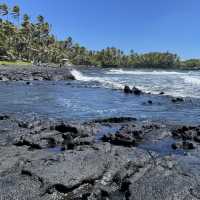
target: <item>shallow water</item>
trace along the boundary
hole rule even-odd
[[[174,154],[178,155],[182,155],[182,156],[186,155],[187,151],[185,151],[182,149],[178,149],[174,150],[172,147],[172,144],[176,143],[177,141],[174,139],[170,137],[171,138],[165,138],[156,142],[150,142],[148,141],[147,143],[143,143],[138,146],[139,148],[144,149],[150,151],[156,152],[160,155],[162,156]]]
[[[80,70],[72,70],[78,81],[38,82],[39,81],[32,82],[32,85],[26,85],[25,82],[0,82],[0,112],[21,113],[27,114],[36,113],[42,116],[61,118],[72,120],[88,120],[100,118],[111,117],[128,116],[146,120],[146,119],[185,123],[195,124],[200,123],[200,88],[197,81],[194,83],[187,83],[193,78],[200,77],[200,73],[196,71],[184,72],[173,72],[163,71],[159,72],[131,71],[116,70],[108,69],[104,70],[92,69],[84,69]],[[147,95],[137,96],[124,94],[121,89],[125,84],[139,86],[146,91],[150,91],[154,93],[164,91],[169,95],[172,90],[178,97],[184,92],[184,96],[188,96],[184,102],[176,103],[171,103],[171,97],[155,95]],[[148,100],[152,100],[153,104],[148,104]],[[186,82],[183,77],[188,77]]]

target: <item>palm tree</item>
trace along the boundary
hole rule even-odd
[[[44,17],[41,15],[40,14],[37,18],[38,24],[40,24],[40,25],[44,23]]]
[[[8,15],[9,11],[8,10],[8,6],[5,4],[0,4],[0,13],[3,17],[4,16]]]
[[[31,40],[33,39],[32,36],[32,26],[30,22],[30,16],[29,18],[28,14],[24,14],[23,16],[23,20],[22,22],[20,31],[22,43],[24,48],[23,55],[26,60],[29,60],[31,53]]]
[[[29,18],[28,14],[24,14],[23,17],[23,21],[25,22],[29,22],[30,20],[30,16]]]
[[[12,10],[12,14],[14,19],[17,19],[18,23],[18,27],[19,25],[20,11],[20,7],[17,5],[13,7]]]
[[[71,48],[73,43],[73,41],[71,37],[68,37],[64,42],[64,48]]]

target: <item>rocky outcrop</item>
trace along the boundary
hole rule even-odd
[[[68,68],[50,67],[38,67],[34,66],[29,68],[20,68],[14,69],[16,68],[7,69],[9,68],[1,69],[0,72],[0,80],[3,81],[24,81],[43,80],[51,80],[55,81],[62,80],[74,80],[75,78],[71,73],[69,69]],[[27,84],[29,83],[31,82],[27,82]]]
[[[139,89],[135,87],[134,86],[131,90],[129,86],[125,85],[124,89],[124,93],[129,94],[131,94],[138,95],[138,96],[142,94],[143,92]]]
[[[136,118],[128,117],[111,117],[113,118],[108,118],[104,119],[94,120],[95,123],[121,123],[134,121],[138,120]]]
[[[125,85],[124,89],[124,93],[128,94],[132,93],[132,91],[129,86]]]
[[[173,97],[171,101],[174,103],[183,102],[184,102],[184,99],[181,97],[174,97],[174,99]]]
[[[1,114],[0,120],[0,198],[8,200],[18,199],[41,200],[69,200],[86,199],[90,200],[111,199],[128,200],[181,199],[198,199],[200,194],[199,182],[200,178],[199,139],[199,127],[169,125],[161,123],[154,123],[147,121],[143,122],[124,118],[119,118],[99,120],[85,123],[71,123],[64,121],[51,120],[45,119],[5,115]],[[160,141],[171,141],[171,144],[166,147],[171,149],[170,154],[160,154],[159,147]],[[179,154],[181,148],[185,155]],[[172,144],[176,144],[177,148],[173,148]],[[192,143],[194,148],[190,148]],[[164,146],[161,146],[163,152]],[[157,148],[151,149],[152,146]]]
[[[142,93],[143,92],[139,89],[135,87],[132,88],[132,93],[136,95],[141,95]]]

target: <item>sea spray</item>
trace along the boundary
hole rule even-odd
[[[74,76],[76,80],[87,82],[96,82],[100,83],[103,87],[107,88],[118,89],[122,89],[124,88],[124,84],[117,82],[114,81],[109,79],[110,78],[103,77],[105,78],[97,77],[87,76],[82,73],[79,71],[75,69],[74,68],[71,72],[73,76]]]
[[[183,78],[185,83],[188,83],[194,85],[200,85],[200,79],[196,77],[188,76],[184,76]]]
[[[160,94],[161,91],[165,92],[165,95],[170,95],[176,97],[190,97],[199,98],[199,92],[200,78],[198,78],[199,74],[198,72],[188,71],[168,71],[160,70],[154,71],[136,70],[118,69],[102,70],[103,74],[96,73],[96,75],[88,75],[87,72],[83,73],[73,68],[72,73],[77,80],[87,82],[92,86],[96,84],[100,86],[105,88],[118,89],[123,90],[125,85],[132,87],[134,86],[146,93],[156,94]]]

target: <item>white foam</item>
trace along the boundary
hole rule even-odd
[[[71,73],[75,78],[77,80],[84,81],[88,82],[92,80],[92,77],[85,76],[80,72],[77,70],[73,69],[72,71],[71,69]]]
[[[120,81],[120,79],[112,77],[99,77],[93,76],[95,77],[85,75],[80,72],[80,71],[73,69],[71,72],[75,77],[76,80],[87,82],[98,82],[102,87],[107,88],[118,89],[122,90],[124,87],[124,85],[128,85],[133,86],[136,84],[127,83]],[[139,83],[136,87],[143,91],[148,93],[149,91],[153,94],[159,94],[161,90],[162,91],[165,91],[165,95],[169,95],[177,97],[181,96],[182,97],[192,97],[199,98],[199,96],[197,95],[192,94],[186,90],[185,91],[185,87],[183,90],[179,87],[175,87],[175,88],[172,86],[171,90],[167,90],[164,88],[160,88],[160,89],[154,86],[149,85],[148,87],[140,84]],[[179,79],[184,79],[184,82],[192,84],[192,87],[196,85],[200,85],[200,79],[196,77],[194,77],[194,75],[176,72],[171,72],[163,71],[160,73],[164,74],[168,73],[169,74],[183,74],[179,76],[178,75]],[[130,72],[135,74],[150,73],[156,73],[156,75],[161,72],[156,71],[152,72],[136,71],[128,71],[128,73]],[[120,72],[124,73],[124,70],[111,70],[117,73],[121,73]]]
[[[123,89],[124,87],[124,85],[118,82],[106,79],[107,78],[96,77],[88,76],[84,75],[80,72],[77,70],[73,69],[71,72],[73,76],[74,76],[76,80],[87,82],[97,82],[101,84],[105,87],[108,88],[106,87],[110,88],[110,87],[114,89]]]
[[[115,70],[117,69],[113,69],[106,73],[107,74],[112,74],[121,75],[125,74],[136,75],[180,75],[184,73],[172,71],[149,71],[133,70],[132,71],[120,69]]]
[[[184,81],[184,82],[189,83],[195,85],[200,85],[200,79],[196,77],[186,76],[183,77]]]

